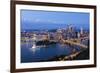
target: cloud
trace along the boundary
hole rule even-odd
[[[30,18],[26,19],[28,18],[23,18],[24,23],[25,22],[38,23],[47,23],[51,24],[49,23],[54,24],[64,24],[64,21],[56,20],[45,19],[41,19],[37,18],[37,19]]]
[[[41,20],[40,19],[36,19],[33,21],[37,22],[41,22]]]
[[[34,22],[45,23],[55,23],[55,21],[51,20],[47,19],[49,20],[38,19],[36,19],[31,22]]]

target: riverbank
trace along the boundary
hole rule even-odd
[[[86,50],[76,52],[69,55],[68,56],[64,55],[56,56],[48,60],[43,60],[39,62],[41,62],[54,61],[64,61],[77,60],[88,60],[89,58],[89,49],[84,49]]]
[[[54,45],[49,45],[50,44],[51,44],[50,42],[46,42],[48,44],[48,46],[49,47],[45,47],[45,44],[44,47],[39,47],[39,49],[35,47],[34,49],[33,43],[29,42],[28,41],[28,45],[27,42],[25,45],[25,43],[22,45],[21,45],[23,49],[22,48],[22,53],[21,58],[22,56],[22,61],[20,62],[43,62],[58,61],[64,61],[79,60],[84,60],[89,59],[89,49],[87,48],[81,48],[76,46],[68,45],[64,45],[53,43],[51,43]],[[32,48],[33,46],[33,49],[31,50],[28,48]],[[42,41],[42,45],[45,43],[44,41],[44,43]],[[39,45],[41,45],[40,43]]]

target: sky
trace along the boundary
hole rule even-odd
[[[49,11],[42,11],[36,10],[38,11],[34,10],[21,10],[21,29],[47,29],[45,30],[52,29],[65,28],[70,24],[78,28],[82,28],[80,27],[84,28],[89,29],[89,13],[77,12],[63,12]]]

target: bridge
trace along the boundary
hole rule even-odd
[[[82,48],[88,48],[88,46],[80,43],[81,40],[88,40],[90,38],[88,37],[83,37],[79,38],[74,38],[65,40],[62,38],[59,40],[50,40],[46,38],[47,39],[39,39],[41,40],[37,39],[37,41],[49,40],[51,42],[60,42],[66,44],[68,44],[78,46]],[[21,39],[30,40],[27,38],[23,38]]]
[[[48,41],[55,42],[60,42],[61,41],[61,43],[73,45],[78,46],[82,48],[88,48],[88,46],[80,43],[82,39],[83,40],[88,40],[90,38],[88,37],[80,37],[82,38],[77,38],[64,40],[62,37],[61,40],[57,41],[55,40],[50,40]]]
[[[85,45],[80,43],[81,40],[86,40],[90,38],[88,37],[83,37],[81,38],[72,39],[66,40],[62,39],[63,43],[68,44],[74,45],[78,46],[82,48],[87,48],[89,47]]]
[[[89,47],[85,45],[78,42],[76,42],[69,40],[61,40],[64,42],[62,43],[74,45],[78,46],[82,48],[87,48]]]

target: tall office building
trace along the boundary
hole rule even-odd
[[[81,26],[80,33],[81,34],[83,34],[83,28]]]

